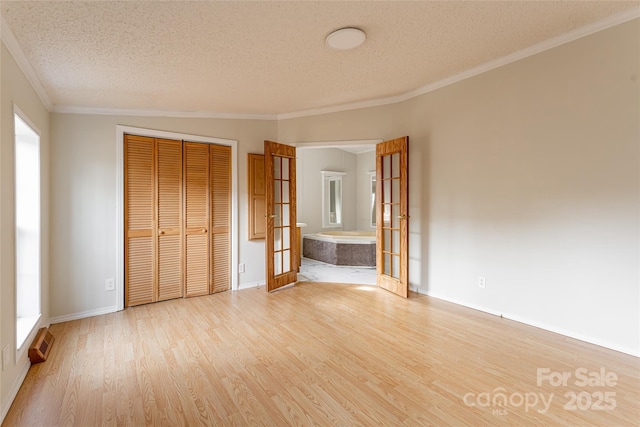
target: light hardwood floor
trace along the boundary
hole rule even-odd
[[[2,426],[83,426],[313,425],[365,426],[430,425],[637,425],[640,418],[640,359],[545,331],[424,296],[412,294],[406,300],[372,286],[305,283],[269,295],[261,288],[164,302],[131,308],[121,312],[54,325],[50,329],[56,340],[47,361],[32,367]],[[580,386],[580,367],[588,373],[606,371],[617,375],[616,385]],[[566,385],[537,384],[537,368],[572,373]],[[613,410],[590,409],[601,399],[600,407],[611,407],[616,402]],[[500,395],[507,397],[506,406],[497,406]],[[572,393],[577,397],[572,411]],[[551,404],[546,411],[542,399]]]

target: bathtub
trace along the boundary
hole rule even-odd
[[[303,257],[312,259],[339,266],[358,266],[375,267],[376,263],[376,240],[375,231],[327,231],[314,234],[303,235]]]

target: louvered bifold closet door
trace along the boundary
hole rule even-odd
[[[182,176],[183,169],[182,162],[182,141],[157,139],[157,220],[158,224],[157,253],[157,268],[158,272],[157,301],[165,300],[182,297],[183,293],[182,278]]]
[[[125,290],[125,300],[126,306],[130,306],[148,303],[154,301],[154,285],[155,281],[154,272],[155,255],[154,234],[154,197],[155,187],[154,166],[155,154],[153,138],[125,135],[124,144],[124,151],[125,169],[124,174],[125,196]]]
[[[208,233],[209,223],[209,170],[209,144],[193,143],[184,143],[184,155],[185,221],[185,285],[187,297],[209,294],[209,237]]]
[[[211,205],[211,293],[229,290],[231,273],[230,268],[230,236],[231,214],[231,147],[226,146],[210,145],[210,183]]]

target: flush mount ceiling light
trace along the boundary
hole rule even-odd
[[[326,38],[326,45],[332,49],[341,50],[348,50],[356,48],[363,44],[366,38],[366,34],[361,30],[357,28],[347,27],[349,28],[342,28],[332,32]]]

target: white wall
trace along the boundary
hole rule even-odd
[[[304,140],[342,140],[410,135],[410,285],[425,293],[640,356],[640,279],[639,275],[640,215],[639,161],[640,117],[638,77],[640,60],[640,19],[623,24],[399,104],[278,121],[278,137],[283,143]],[[486,289],[477,287],[477,276],[486,276]]]
[[[371,226],[371,171],[375,171],[376,166],[375,161],[375,151],[364,152],[357,154],[357,168],[356,172],[357,182],[357,230],[374,231],[376,228]]]
[[[0,56],[0,219],[0,349],[8,345],[10,349],[10,357],[0,375],[0,420],[4,417],[26,374],[29,364],[26,351],[17,360],[15,350],[16,340],[15,281],[15,259],[14,150],[14,102],[40,132],[41,194],[41,294],[42,326],[46,325],[49,314],[49,235],[50,231],[49,220],[49,158],[50,148],[49,125],[49,113],[2,42]]]
[[[357,205],[356,201],[357,179],[357,159],[355,154],[336,148],[298,148],[296,152],[297,192],[297,221],[306,223],[309,225],[301,230],[303,234],[313,234],[323,230],[322,221],[322,178],[321,171],[325,170],[347,173],[342,177],[343,227],[331,229],[355,230]]]
[[[426,292],[627,352],[640,354],[639,306],[639,189],[638,185],[639,97],[638,83],[640,40],[637,20],[507,66],[412,101],[409,107],[417,120],[409,134],[424,142],[429,167],[423,179],[423,196],[428,199],[428,253],[424,260],[429,272],[420,287]],[[486,276],[486,290],[476,287],[477,276]]]

